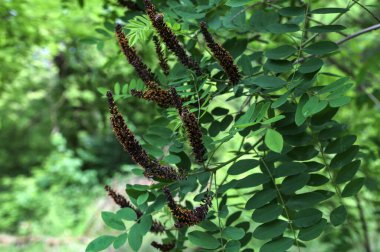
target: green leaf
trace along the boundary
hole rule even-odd
[[[261,173],[255,173],[245,177],[242,179],[237,180],[237,185],[236,183],[235,188],[239,189],[246,188],[250,188],[255,187],[261,185],[270,181],[270,177],[268,175]]]
[[[302,228],[299,233],[298,236],[299,239],[305,241],[309,241],[319,237],[325,228],[327,223],[327,220],[325,219],[321,219],[318,223],[312,226],[306,228]]]
[[[353,145],[347,150],[334,156],[330,163],[330,167],[333,169],[338,169],[346,165],[352,161],[355,158],[359,151],[359,147],[355,145]]]
[[[125,230],[125,226],[123,222],[117,214],[110,212],[102,212],[101,215],[104,222],[108,227],[118,230],[123,231]]]
[[[298,25],[294,24],[284,24],[274,23],[276,24],[272,24],[268,25],[267,30],[275,34],[280,34],[287,33],[296,32],[300,30],[300,28]]]
[[[304,172],[307,168],[307,166],[305,164],[297,162],[285,162],[281,164],[275,169],[273,176],[274,175],[275,178],[284,177],[292,175],[295,175]]]
[[[254,194],[247,202],[245,206],[245,209],[248,210],[255,209],[263,206],[267,203],[273,200],[277,196],[277,192],[276,190],[271,188],[267,188]]]
[[[106,94],[108,91],[108,89],[103,87],[99,87],[98,89],[97,87],[97,90],[100,94],[105,95],[106,95]]]
[[[349,182],[345,187],[342,192],[342,197],[349,197],[353,196],[358,193],[364,184],[365,180],[365,178],[358,178]]]
[[[146,214],[141,217],[139,225],[137,226],[138,230],[140,233],[140,235],[144,236],[150,229],[152,225],[153,221],[152,220],[152,216]]]
[[[308,100],[308,96],[306,94],[302,96],[297,106],[295,118],[295,122],[297,126],[299,126],[303,124],[305,122],[306,118],[305,116],[304,118],[302,111],[303,107]]]
[[[346,8],[320,8],[313,10],[309,13],[316,14],[327,14],[340,13],[344,13],[348,11],[348,9]]]
[[[169,155],[164,157],[163,161],[167,162],[165,163],[173,164],[177,164],[181,162],[181,158],[180,157],[176,155],[171,154]]]
[[[357,139],[355,135],[345,135],[347,136],[340,137],[333,141],[326,147],[325,152],[326,153],[328,154],[339,153],[343,152],[347,150],[353,145],[356,140]]]
[[[306,193],[302,193],[294,196],[289,199],[286,203],[287,206],[292,209],[304,209],[309,208],[325,200],[325,196],[319,193],[315,192],[308,192]]]
[[[101,251],[106,249],[114,242],[115,238],[114,236],[104,235],[103,235],[90,242],[87,247],[85,251],[88,252],[96,252]]]
[[[286,58],[292,55],[297,51],[295,47],[288,45],[284,45],[273,49],[266,50],[264,54],[267,58],[272,59],[281,59]]]
[[[260,32],[267,32],[267,29],[269,25],[278,23],[279,19],[278,13],[274,11],[256,10],[253,14],[251,19],[251,23],[255,31]]]
[[[114,95],[120,95],[121,87],[119,83],[116,83],[114,86]]]
[[[335,32],[340,31],[345,29],[347,28],[341,25],[317,25],[319,26],[314,26],[307,29],[309,32],[322,33]]]
[[[275,130],[273,129],[267,129],[264,140],[267,147],[271,150],[278,153],[281,153],[283,146],[283,140],[282,135]]]
[[[252,217],[253,221],[260,223],[264,223],[272,221],[278,218],[279,215],[283,212],[283,208],[279,205],[275,203],[273,204],[271,203],[257,209],[253,212]]]
[[[349,103],[351,99],[349,98],[351,97],[338,97],[340,98],[330,99],[329,100],[329,105],[334,108],[335,107],[340,107],[345,105]]]
[[[272,103],[271,108],[277,108],[284,104],[287,100],[288,96],[289,98],[290,92],[287,92],[281,96],[276,100]]]
[[[243,159],[245,160],[240,160],[235,163],[228,169],[227,173],[231,175],[238,175],[242,173],[246,172],[258,166],[261,163],[257,160],[253,159]]]
[[[325,86],[318,91],[319,95],[320,94],[330,93],[333,92],[343,86],[343,85],[350,79],[346,77],[342,78],[341,78],[331,83],[326,86]]]
[[[330,221],[334,226],[338,226],[344,223],[347,217],[347,212],[346,208],[342,205],[333,210],[330,215]]]
[[[312,57],[309,59],[308,59],[303,63],[302,64],[298,70],[300,73],[304,73],[304,74],[318,71],[323,65],[324,64],[322,60],[318,58]]]
[[[303,116],[307,118],[321,111],[326,107],[328,103],[325,101],[320,101],[316,96],[312,96],[305,104],[302,109]]]
[[[317,187],[325,184],[329,182],[329,178],[320,174],[312,174],[311,173],[310,178],[307,184],[307,185],[312,186],[313,186]]]
[[[237,211],[233,213],[227,218],[226,222],[226,226],[230,226],[233,222],[239,219],[242,213],[242,211]]]
[[[220,245],[219,241],[211,235],[205,232],[197,231],[193,231],[189,233],[188,234],[188,238],[191,243],[197,246],[199,246],[206,249],[215,249],[219,247]]]
[[[227,6],[234,7],[238,7],[250,4],[256,1],[257,0],[228,0],[226,3]]]
[[[230,227],[226,227],[222,232],[222,237],[226,239],[235,240],[239,240],[244,237],[245,233],[244,229],[235,227],[228,226]]]
[[[126,242],[127,241],[128,235],[127,233],[122,233],[124,234],[121,234],[117,237],[113,243],[113,247],[116,249],[118,249],[123,246]]]
[[[253,79],[252,78],[252,83],[264,89],[279,89],[286,85],[287,84],[286,81],[283,80],[277,77],[271,76],[260,76]]]
[[[288,250],[293,244],[293,239],[286,237],[281,237],[270,241],[266,243],[260,248],[260,252],[284,252]]]
[[[286,8],[282,8],[278,11],[280,15],[287,17],[297,16],[304,15],[305,13],[305,8],[303,7],[284,7]]]
[[[281,220],[274,220],[274,221],[267,223],[262,224],[257,227],[252,234],[254,238],[261,240],[271,239],[278,236],[282,235],[285,231],[288,225],[289,224],[285,221]]]
[[[346,165],[339,170],[336,176],[336,178],[335,183],[340,184],[350,181],[355,175],[356,173],[359,169],[361,162],[360,160],[356,160]]]
[[[282,73],[291,71],[292,67],[293,69],[293,65],[290,61],[284,60],[278,60],[268,59],[264,65],[265,66],[263,66],[265,70],[271,71],[275,73]]]
[[[137,218],[136,212],[131,208],[127,207],[128,208],[123,208],[119,210],[118,209],[117,215],[120,219],[124,219],[130,221],[135,221]]]
[[[228,109],[220,107],[217,107],[215,108],[210,112],[214,115],[218,116],[227,115],[229,111]]]
[[[140,205],[146,202],[149,197],[149,192],[146,192],[146,193],[139,195],[137,199],[137,204]]]
[[[282,183],[280,189],[281,193],[286,194],[292,194],[298,190],[302,189],[305,185],[306,186],[310,178],[310,175],[306,173],[301,173],[297,175],[293,175],[285,178]]]
[[[128,242],[130,246],[134,251],[138,251],[140,248],[142,244],[142,241],[143,237],[141,234],[139,226],[141,224],[137,223],[133,225],[129,231],[128,238]]]
[[[322,219],[322,215],[323,215],[321,211],[317,209],[311,208],[306,208],[308,209],[301,210],[296,214],[293,220],[293,223],[298,227],[308,227],[313,225],[317,223]]]
[[[320,41],[310,45],[305,48],[304,49],[305,52],[314,55],[322,55],[330,53],[339,49],[337,44],[333,42],[329,41]]]
[[[226,243],[224,251],[227,252],[240,252],[241,250],[241,245],[239,241],[233,240],[231,240]]]

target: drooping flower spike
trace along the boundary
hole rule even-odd
[[[130,0],[118,0],[119,5],[120,5],[129,9],[129,10],[136,11],[142,11],[142,9],[134,2]]]
[[[173,181],[180,180],[184,178],[184,174],[169,166],[164,166],[160,164],[157,160],[150,158],[146,151],[142,147],[128,127],[118,109],[114,101],[112,93],[108,90],[107,94],[109,106],[111,117],[110,117],[113,129],[116,136],[120,143],[124,148],[130,155],[135,163],[139,164],[140,166],[144,168],[144,175],[149,178],[166,180]]]
[[[174,88],[172,88],[171,91],[174,102],[184,126],[188,138],[195,158],[198,163],[202,163],[205,159],[206,149],[203,142],[202,137],[202,133],[197,119],[194,113],[190,112],[189,109],[183,106],[182,100]]]
[[[136,97],[155,102],[158,105],[163,108],[175,107],[171,93],[169,91],[161,89],[149,89],[145,91],[143,91],[131,90],[131,95]]]
[[[142,60],[137,54],[136,50],[132,47],[129,44],[129,42],[124,33],[120,24],[117,24],[115,28],[115,33],[120,47],[122,51],[126,57],[128,61],[135,69],[138,75],[148,87],[150,84],[155,83],[155,77],[153,73],[148,67],[148,66],[144,64]]]
[[[234,63],[234,60],[230,53],[213,39],[207,28],[207,26],[205,22],[201,22],[200,24],[201,32],[203,35],[208,46],[212,52],[214,56],[222,67],[227,75],[229,79],[229,82],[233,85],[239,83],[239,82],[241,78],[238,68]]]
[[[173,248],[174,250],[175,244],[174,242],[166,243],[161,244],[156,242],[157,241],[153,241],[151,244],[152,246],[160,251],[164,252],[168,252],[172,250]]]
[[[164,55],[163,48],[162,50],[161,44],[158,37],[157,36],[153,36],[153,40],[155,45],[155,50],[159,60],[159,63],[164,74],[167,76],[169,75],[169,66],[167,62],[167,58]]]
[[[149,0],[144,0],[145,10],[151,21],[153,26],[156,30],[169,50],[171,50],[178,58],[182,64],[186,67],[195,71],[198,76],[202,74],[202,72],[198,63],[188,56],[183,46],[179,43],[178,39],[171,29],[165,23],[163,14],[157,12],[153,3]]]
[[[120,208],[130,208],[136,212],[137,218],[140,218],[143,214],[140,210],[136,208],[122,195],[114,191],[110,186],[106,185],[105,189],[108,193],[109,196],[113,199],[116,204],[120,206]],[[153,233],[163,233],[165,230],[165,226],[160,222],[156,220],[153,220],[152,223],[150,230]]]
[[[171,212],[176,219],[175,226],[177,228],[181,228],[183,227],[196,225],[205,219],[208,212],[210,205],[211,207],[212,196],[207,192],[202,202],[204,203],[197,207],[193,210],[188,209],[176,204],[171,193],[167,187],[163,188],[168,204],[168,206]]]

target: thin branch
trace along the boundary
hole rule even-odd
[[[356,3],[371,15],[376,21],[380,23],[380,19],[373,14],[366,6],[362,4],[358,1],[356,0],[352,0]]]
[[[368,252],[372,252],[370,244],[369,236],[369,232],[367,223],[365,219],[364,212],[363,207],[362,209],[361,201],[358,195],[355,195],[355,200],[357,204],[357,207],[359,212],[360,220],[363,232],[364,238],[364,243],[365,251]]]
[[[375,30],[380,29],[380,23],[366,28],[357,32],[346,37],[342,39],[337,42],[335,42],[339,45],[344,43],[348,41],[361,35]]]

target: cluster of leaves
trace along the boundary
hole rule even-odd
[[[299,250],[309,241],[316,239],[329,227],[342,225],[347,219],[347,205],[351,197],[356,195],[364,184],[364,178],[356,176],[360,166],[359,147],[355,145],[356,137],[348,132],[347,126],[333,119],[339,109],[351,100],[344,94],[353,86],[349,78],[338,76],[321,71],[327,58],[339,52],[338,44],[325,39],[320,40],[320,35],[341,31],[344,27],[333,23],[352,7],[312,9],[310,5],[286,6],[254,4],[250,1],[230,1],[225,4],[221,1],[199,2],[197,6],[190,2],[183,6],[172,2],[160,5],[160,9],[172,20],[181,20],[187,48],[201,63],[204,75],[198,76],[176,64],[168,77],[160,76],[169,86],[174,87],[187,101],[197,115],[204,132],[204,139],[209,155],[204,166],[191,166],[188,147],[183,144],[183,134],[178,127],[180,123],[174,109],[158,109],[161,117],[153,121],[148,134],[144,136],[149,154],[162,157],[162,163],[175,165],[190,172],[187,180],[170,183],[170,190],[178,192],[180,201],[187,199],[186,195],[204,190],[210,181],[215,189],[214,207],[205,220],[195,228],[166,231],[167,241],[175,242],[174,250],[181,251],[188,246],[217,251],[252,251],[255,247],[262,251],[285,251],[294,246]],[[144,237],[151,227],[153,215],[158,216],[168,226],[174,225],[165,208],[165,200],[161,188],[166,184],[161,182],[149,186],[127,185],[126,191],[132,203],[142,211],[143,215],[139,219],[127,208],[114,213],[103,213],[102,217],[107,226],[122,232],[119,236],[101,236],[89,244],[87,251],[100,251],[111,245],[118,249],[128,241],[131,248],[136,251],[140,249]],[[213,31],[223,28],[219,35],[218,40],[234,32],[239,37],[227,40],[223,45],[235,58],[243,78],[237,85],[229,86],[226,74],[205,51],[204,47],[195,45],[192,30],[198,29],[195,21],[205,20]],[[270,44],[264,51],[252,50],[252,41],[260,40],[259,36],[252,36],[252,31],[264,37],[274,35],[283,38],[282,45],[272,48]],[[213,157],[221,147],[237,140],[242,143],[222,160],[218,160]],[[308,21],[315,15],[337,15],[331,23],[308,27]],[[116,94],[129,99],[128,89],[115,85]],[[223,106],[213,107],[213,101],[225,100]],[[198,193],[192,201],[200,201],[203,195]],[[124,221],[133,221],[132,227],[127,229]],[[193,203],[186,201],[186,206],[191,207]],[[228,13],[221,17],[219,12]],[[253,11],[244,11],[250,7]]]

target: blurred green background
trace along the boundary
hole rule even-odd
[[[0,251],[84,251],[86,244],[105,229],[99,216],[101,211],[115,208],[102,189],[107,182],[122,191],[125,183],[138,179],[130,172],[135,167],[114,138],[108,122],[108,107],[98,88],[114,88],[115,83],[126,84],[133,80],[132,70],[120,54],[112,33],[115,20],[124,15],[124,10],[113,1],[75,0],[48,1],[36,0],[1,0],[0,5],[0,193]],[[380,45],[379,41],[380,29],[360,36],[341,45],[340,53],[330,57],[325,70],[336,75],[349,76],[356,84],[349,94],[353,100],[341,110],[338,119],[348,124],[352,132],[358,135],[358,144],[362,145],[361,156],[363,161],[362,171],[367,175],[367,183],[357,199],[355,207],[361,207],[353,215],[350,224],[339,230],[335,230],[313,243],[310,251],[338,238],[341,232],[351,233],[351,238],[363,242],[365,234],[364,222],[373,244],[372,252],[380,248],[376,237],[379,233],[380,197],[378,183],[380,172],[379,166],[380,130]],[[329,38],[336,41],[343,37],[380,22],[380,7],[377,1],[361,1],[352,8],[349,13],[341,18],[339,23],[347,27],[343,34],[335,34]],[[132,98],[128,102],[120,101],[123,113],[127,116],[136,135],[143,135],[152,119],[159,114],[147,104]],[[149,65],[157,65],[157,61],[149,56],[153,51],[153,46],[148,46],[141,54]],[[348,1],[329,1],[328,6],[345,6]],[[251,47],[261,51],[267,44],[255,42]],[[315,6],[326,7],[326,1],[310,1]],[[359,245],[356,251],[364,251]],[[138,49],[144,46],[137,43]]]

